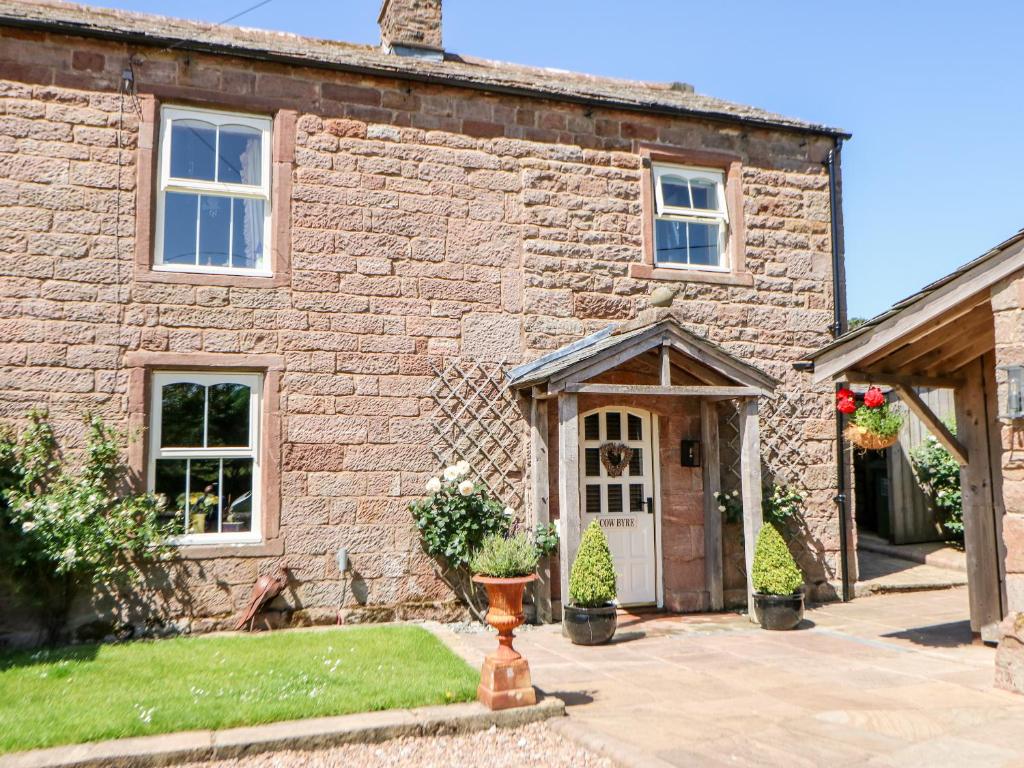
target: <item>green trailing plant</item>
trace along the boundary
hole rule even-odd
[[[756,543],[751,577],[754,590],[760,594],[786,596],[794,594],[803,584],[803,576],[781,534],[774,525],[766,523],[761,529]]]
[[[124,435],[95,416],[86,416],[86,439],[82,460],[72,465],[62,460],[55,435],[44,411],[30,411],[28,425],[17,435],[9,431],[0,437],[0,577],[38,611],[49,642],[55,642],[62,632],[74,597],[99,585],[135,580],[142,564],[162,558],[170,550],[165,543],[170,531],[160,520],[162,505],[152,494],[121,493],[127,470],[120,460]]]
[[[511,578],[528,576],[535,572],[538,564],[539,553],[536,545],[524,531],[507,536],[496,534],[488,535],[471,557],[469,565],[473,574],[497,578]]]
[[[534,531],[534,541],[537,551],[539,557],[545,557],[557,552],[559,541],[556,524],[551,523],[546,524],[539,524]]]
[[[959,465],[950,453],[934,437],[930,436],[909,453],[917,478],[939,515],[940,521],[945,530],[956,540],[963,541],[963,520]],[[956,434],[955,421],[947,424],[952,434]]]
[[[858,426],[880,437],[887,438],[898,434],[903,424],[903,416],[895,409],[887,403],[881,406],[873,408],[858,408],[852,417],[851,421]]]
[[[802,511],[804,500],[802,495],[795,487],[779,484],[771,484],[764,487],[762,491],[762,516],[764,521],[779,526],[785,525],[799,517]]]
[[[616,598],[616,578],[611,554],[607,539],[599,523],[594,520],[584,532],[570,573],[569,584],[569,596],[572,604],[579,607],[597,607],[606,605]]]

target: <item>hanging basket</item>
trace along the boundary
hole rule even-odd
[[[854,445],[864,450],[883,450],[892,446],[898,441],[898,434],[894,434],[890,436],[882,436],[867,430],[855,424],[849,424],[844,431],[844,435],[847,440]]]

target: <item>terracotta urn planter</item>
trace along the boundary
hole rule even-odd
[[[484,586],[487,591],[489,606],[486,618],[488,624],[498,631],[498,647],[495,653],[487,656],[481,671],[481,680],[478,690],[478,699],[492,710],[531,705],[536,703],[536,694],[532,685],[528,663],[513,647],[513,630],[523,623],[523,598],[526,585],[539,578],[534,574],[525,577],[499,578],[475,575],[473,581]]]

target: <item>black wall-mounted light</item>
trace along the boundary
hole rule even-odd
[[[681,442],[681,466],[686,467],[701,467],[701,452],[700,441],[684,439]]]

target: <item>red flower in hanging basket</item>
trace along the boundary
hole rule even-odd
[[[844,414],[853,414],[856,410],[856,404],[853,398],[844,398],[839,400],[837,404],[837,410]]]
[[[881,390],[876,387],[870,387],[864,395],[864,404],[870,408],[875,408],[879,407],[885,403],[885,398]]]
[[[855,394],[849,389],[844,387],[839,389],[836,393],[836,397],[837,403],[846,400],[853,400]]]

